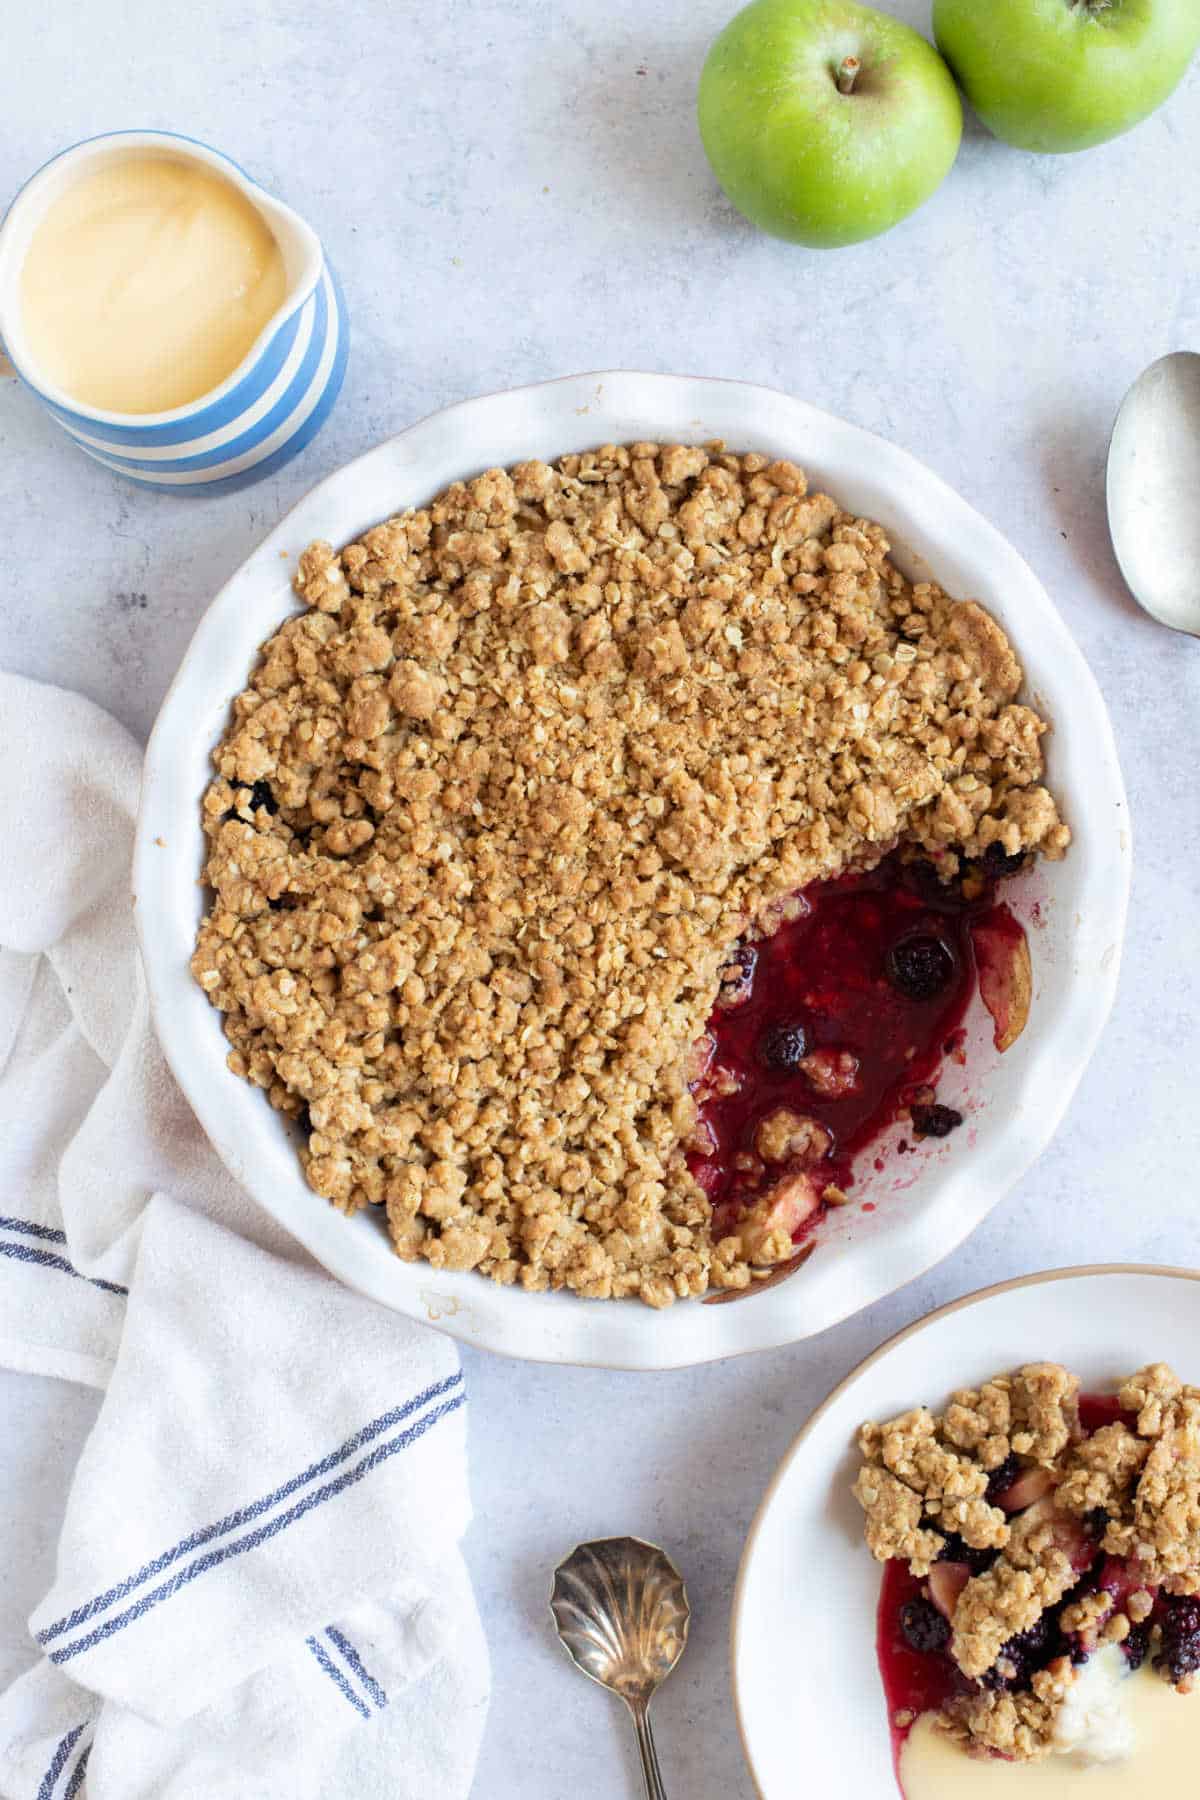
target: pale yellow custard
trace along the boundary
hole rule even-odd
[[[200,162],[172,154],[139,152],[106,160],[66,188],[52,203],[33,234],[21,276],[22,325],[35,379],[40,373],[79,403],[107,411],[142,414],[176,409],[217,388],[237,367],[286,296],[286,272],[279,244],[262,214],[232,182]]]
[[[1200,1758],[1200,1708],[1191,1697],[1182,1697],[1147,1664],[1135,1675],[1125,1675],[1123,1653],[1113,1645],[1085,1664],[1056,1725],[1056,1750],[1040,1761],[1010,1762],[998,1757],[968,1755],[960,1743],[938,1728],[935,1713],[923,1714],[913,1726],[900,1755],[900,1781],[905,1800],[1069,1800],[1132,1800],[1143,1795],[1186,1796],[1194,1792]]]

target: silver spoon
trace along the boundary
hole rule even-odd
[[[1132,595],[1150,615],[1173,629],[1200,637],[1200,354],[1176,351],[1146,368],[1128,393],[1117,416],[1107,459],[1107,504],[1111,536],[1117,560]]]
[[[649,1718],[651,1696],[674,1668],[686,1646],[690,1609],[682,1577],[663,1550],[634,1537],[601,1539],[577,1546],[556,1568],[550,1604],[560,1640],[576,1665],[590,1678],[619,1695],[631,1712],[637,1736],[647,1800],[666,1800]]]

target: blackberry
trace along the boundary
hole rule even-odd
[[[1062,1642],[1056,1619],[1049,1613],[1043,1613],[1031,1627],[1009,1639],[1003,1646],[997,1663],[981,1678],[985,1687],[996,1689],[1020,1689],[1028,1687],[1033,1674],[1061,1654]],[[1000,1661],[1013,1670],[1013,1674],[1002,1674],[998,1666]]]
[[[951,1636],[949,1623],[932,1603],[922,1598],[915,1598],[905,1603],[900,1609],[899,1618],[901,1632],[908,1646],[918,1653],[929,1654],[944,1650]]]
[[[1144,1661],[1149,1647],[1149,1622],[1132,1626],[1121,1647],[1132,1671],[1139,1669]]]
[[[920,859],[904,867],[905,884],[928,904],[938,907],[944,907],[962,899],[958,876],[944,879],[935,865],[928,860]]]
[[[252,812],[257,809],[263,809],[270,815],[275,815],[278,811],[278,805],[269,784],[260,778],[249,789],[249,808]],[[246,790],[246,784],[238,784],[239,797],[236,805],[226,810],[222,817],[222,823],[240,817],[239,808],[244,803],[240,797]]]
[[[1176,1684],[1200,1668],[1200,1599],[1190,1596],[1167,1598],[1160,1620],[1161,1649],[1154,1665],[1166,1673],[1172,1682]]]
[[[796,1069],[808,1053],[808,1039],[804,1026],[794,1022],[787,1024],[779,1024],[769,1028],[762,1036],[758,1049],[759,1058],[766,1067],[773,1070],[790,1072]]]
[[[1027,859],[1025,853],[1007,854],[998,841],[992,841],[984,851],[983,862],[989,876],[996,879],[1013,874],[1024,867]]]
[[[1003,1653],[1020,1667],[1024,1665],[1031,1675],[1046,1658],[1046,1651],[1056,1645],[1059,1634],[1057,1620],[1050,1612],[1044,1612],[1037,1621],[1023,1633],[1016,1635],[1006,1643]]]
[[[958,1533],[946,1534],[946,1541],[936,1560],[964,1563],[973,1575],[981,1573],[991,1566],[998,1552],[991,1549],[978,1549],[970,1547]],[[926,1521],[926,1528],[941,1529],[936,1525]]]
[[[272,816],[278,812],[278,804],[269,785],[265,780],[259,779],[254,782],[250,790],[250,799],[249,803],[251,811],[262,809]]]
[[[914,1103],[909,1109],[915,1137],[944,1138],[963,1123],[963,1113],[941,1104]]]
[[[1004,1460],[989,1476],[985,1496],[989,1503],[994,1504],[998,1495],[1002,1494],[1011,1486],[1019,1471],[1019,1464],[1015,1454],[1009,1453]]]
[[[718,1007],[724,1010],[742,1005],[750,998],[758,957],[758,950],[750,944],[739,944],[721,971],[717,1002]]]
[[[955,956],[940,938],[927,933],[917,933],[902,939],[888,951],[885,964],[887,978],[893,987],[909,999],[920,1002],[932,1000],[950,984],[955,974]]]

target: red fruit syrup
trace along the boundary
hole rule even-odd
[[[818,1188],[851,1189],[858,1157],[911,1106],[917,1135],[944,1136],[962,1116],[932,1102],[945,1057],[961,1054],[961,1023],[978,983],[970,927],[985,920],[1022,930],[1005,905],[996,903],[996,882],[984,872],[967,884],[975,896],[967,900],[960,884],[942,886],[929,863],[905,863],[894,853],[872,871],[810,885],[792,903],[796,913],[771,937],[741,944],[697,1054],[698,1146],[689,1155],[689,1167],[714,1204],[714,1236],[726,1234],[748,1206],[785,1171],[779,1164],[764,1165],[755,1150],[755,1131],[764,1117],[781,1106],[819,1123],[830,1135],[829,1151],[808,1169]],[[823,1203],[794,1234],[799,1243],[829,1207]]]

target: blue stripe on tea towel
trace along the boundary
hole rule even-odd
[[[17,1244],[0,1241],[0,1254],[27,1264],[49,1267],[84,1281],[96,1288],[121,1297],[127,1297],[128,1289],[123,1286],[100,1279],[83,1276],[66,1258],[38,1248],[32,1244]]]
[[[74,1800],[81,1786],[85,1776],[92,1746],[90,1742],[82,1750],[68,1783],[63,1792],[62,1800]]]
[[[65,1244],[67,1240],[64,1232],[34,1222],[11,1217],[0,1216],[0,1229],[8,1230],[59,1244]]]
[[[76,1742],[86,1728],[86,1720],[64,1736],[58,1745],[37,1793],[37,1800],[49,1800],[60,1775]]]
[[[370,1718],[369,1710],[360,1698],[355,1694],[344,1676],[332,1661],[315,1636],[311,1636],[305,1641],[320,1666],[337,1686],[348,1702],[365,1718]]]
[[[49,1653],[49,1659],[59,1666],[95,1646],[174,1595],[199,1575],[265,1542],[311,1511],[355,1484],[396,1453],[409,1447],[434,1425],[466,1403],[461,1392],[417,1420],[397,1437],[387,1441],[334,1481],[308,1493],[292,1507],[243,1538],[210,1551],[156,1589],[151,1590],[124,1612],[114,1615],[79,1640]]]
[[[37,1641],[43,1646],[100,1612],[191,1551],[259,1517],[298,1490],[353,1456],[358,1450],[432,1400],[462,1384],[462,1369],[367,1424],[338,1448],[272,1492],[230,1514],[215,1523],[192,1534],[119,1583],[37,1634]]]
[[[347,1664],[359,1679],[363,1687],[375,1703],[376,1707],[381,1709],[388,1704],[387,1694],[366,1669],[356,1648],[332,1623],[326,1629],[326,1635],[340,1651]]]

